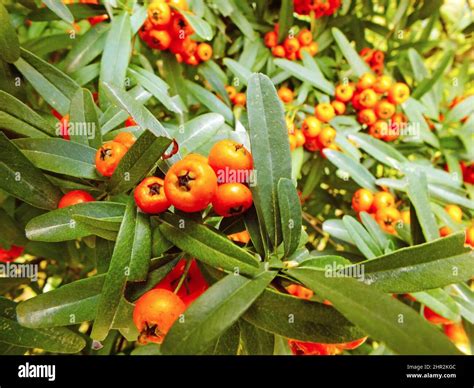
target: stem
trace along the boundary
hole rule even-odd
[[[174,295],[178,293],[186,278],[190,268],[192,262],[191,259],[189,259],[186,264],[186,266],[180,279],[174,291]]]

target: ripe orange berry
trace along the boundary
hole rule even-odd
[[[410,96],[410,90],[408,86],[404,83],[403,83],[398,82],[393,85],[390,88],[388,92],[388,100],[395,105],[400,104],[406,101]]]
[[[153,176],[144,179],[135,189],[134,194],[134,198],[137,205],[144,213],[155,214],[166,211],[171,205],[165,194],[163,179]]]
[[[331,102],[332,107],[333,107],[336,114],[338,115],[342,115],[344,114],[346,109],[346,105],[342,102],[337,100],[335,100]]]
[[[470,245],[473,249],[474,247],[474,226],[469,226],[466,230],[466,237],[465,241],[466,245]]]
[[[375,138],[379,139],[383,139],[385,137],[388,132],[388,126],[387,122],[383,121],[378,121],[369,127],[369,134]]]
[[[209,44],[205,43],[200,43],[197,47],[196,56],[202,61],[208,61],[212,56],[213,52],[212,48]]]
[[[306,140],[304,135],[302,131],[300,130],[296,130],[294,134],[296,141],[296,147],[300,147],[304,145]]]
[[[245,93],[237,93],[234,98],[233,101],[234,104],[238,106],[245,106],[246,104],[246,97]]]
[[[194,55],[191,55],[186,58],[185,59],[185,63],[192,66],[197,66],[199,64],[199,60],[197,56],[193,54]]]
[[[302,126],[302,130],[305,137],[314,138],[318,136],[321,130],[321,123],[316,117],[312,116],[307,116],[304,120]]]
[[[389,76],[385,75],[384,75],[377,77],[375,82],[373,86],[373,89],[378,93],[382,94],[388,92],[392,84],[392,80]]]
[[[309,151],[312,152],[318,151],[320,148],[318,137],[314,138],[307,137],[305,140],[304,148]]]
[[[167,3],[161,1],[157,1],[150,4],[147,10],[148,15],[148,19],[152,22],[153,25],[159,27],[163,27],[169,24],[171,20],[171,9]]]
[[[278,90],[278,95],[282,102],[286,104],[286,103],[290,103],[292,102],[294,97],[293,92],[292,90],[287,87],[280,87]]]
[[[135,136],[132,133],[128,132],[120,132],[114,139],[114,141],[122,144],[129,149],[132,147],[136,140]]]
[[[229,85],[225,87],[225,89],[227,92],[230,100],[233,100],[237,93],[237,92],[234,86]]]
[[[217,187],[217,177],[213,170],[208,164],[193,158],[185,158],[173,165],[168,171],[165,177],[164,184],[165,193],[166,197],[174,207],[185,212],[196,212],[205,209],[210,203],[214,197]]]
[[[459,345],[464,345],[469,344],[469,339],[463,326],[462,323],[453,323],[451,324],[444,324],[443,326],[443,330],[445,334],[449,337],[454,344]]]
[[[308,47],[309,49],[310,55],[314,57],[318,52],[318,49],[319,47],[317,42],[311,42]]]
[[[365,108],[372,108],[376,105],[377,101],[378,100],[377,95],[373,89],[365,89],[360,93],[359,98],[359,104]]]
[[[245,148],[243,144],[237,142],[229,139],[218,141],[211,149],[208,158],[209,165],[210,165],[217,175],[219,183],[228,183],[228,179],[224,179],[227,175],[233,172],[236,173],[241,172],[245,173],[253,169],[253,162],[251,153]],[[242,183],[241,178],[236,180]]]
[[[336,99],[342,102],[347,102],[351,100],[354,94],[353,88],[348,84],[339,84],[338,86],[337,84],[335,91],[335,95]]]
[[[299,341],[290,339],[288,343],[291,350],[294,355],[335,355],[341,352],[341,351],[336,345],[332,344],[327,344],[308,342]]]
[[[333,107],[330,103],[319,103],[315,108],[315,116],[321,121],[326,123],[333,119],[336,115],[335,111]]]
[[[194,33],[193,29],[181,13],[173,12],[170,30],[171,34],[175,37],[175,40],[183,40],[190,35]]]
[[[286,54],[285,49],[282,45],[278,45],[272,48],[272,53],[274,57],[281,58],[285,57]]]
[[[453,220],[454,221],[460,223],[462,220],[463,213],[460,207],[456,205],[453,204],[449,204],[445,206],[445,210]]]
[[[314,294],[312,290],[297,284],[292,284],[288,286],[287,285],[286,289],[289,294],[297,297],[302,299],[309,300]]]
[[[376,114],[379,119],[388,119],[392,117],[395,113],[395,106],[387,100],[383,99],[383,100],[378,101],[375,107],[375,112]]]
[[[114,141],[110,141],[103,144],[98,150],[96,154],[95,160],[96,168],[100,174],[106,177],[109,177],[113,175],[113,173],[121,160],[128,150],[123,144]]]
[[[320,132],[318,136],[318,141],[321,148],[330,147],[333,143],[335,139],[337,134],[335,129],[331,127],[324,127]]]
[[[267,32],[264,37],[264,43],[266,47],[271,48],[275,47],[278,43],[278,36],[276,32],[274,31],[269,31],[271,32]]]
[[[361,212],[363,211],[368,212],[371,208],[374,200],[374,196],[369,190],[365,189],[361,188],[363,189],[358,189],[354,194],[352,198],[352,208],[357,212]]]
[[[377,210],[376,215],[376,220],[377,222],[383,230],[389,233],[394,234],[397,223],[401,218],[400,212],[396,208],[392,207],[384,207]],[[375,198],[374,201],[375,203]]]
[[[290,149],[291,152],[297,148],[297,140],[295,135],[294,134],[290,134],[289,133],[288,138]]]
[[[300,46],[298,39],[294,38],[286,38],[283,43],[283,46],[287,54],[295,53],[299,50]]]
[[[454,323],[450,320],[440,315],[426,306],[424,306],[423,313],[425,319],[434,324],[451,324]]]
[[[377,117],[373,109],[364,109],[360,111],[359,111],[357,116],[358,120],[361,124],[364,124],[369,126],[373,124],[377,121]]]
[[[151,48],[153,49],[162,50],[167,50],[170,46],[171,42],[171,38],[168,32],[164,30],[153,30],[149,33],[149,37],[148,42]]]
[[[364,73],[360,78],[357,83],[357,88],[361,90],[366,90],[364,89],[372,88],[376,81],[376,76],[371,73]]]
[[[310,45],[313,39],[312,32],[307,29],[303,29],[298,33],[297,38],[301,46],[306,46]]]
[[[163,289],[153,289],[143,294],[137,301],[133,313],[133,320],[140,334],[137,342],[144,344],[148,342],[162,343],[166,335],[174,323],[185,310],[185,305],[181,299],[171,291]]]
[[[382,64],[383,66],[384,58],[384,54],[383,52],[379,50],[375,50],[372,56],[371,60],[371,64],[373,65],[377,65]]]
[[[58,209],[82,203],[88,202],[95,201],[94,197],[93,197],[88,193],[82,190],[73,190],[64,195],[60,200],[58,204]]]
[[[381,192],[377,192],[374,196],[374,201],[372,207],[372,211],[377,211],[384,208],[394,207],[395,205],[395,199],[393,195],[391,193],[383,191],[379,191]]]
[[[128,117],[126,121],[125,122],[125,127],[137,126],[138,125],[132,117]]]
[[[248,210],[252,205],[252,194],[248,187],[240,183],[226,183],[218,186],[216,193],[212,201],[212,205],[215,212],[221,216],[226,217],[236,216],[241,214]]]
[[[443,226],[443,227],[439,229],[439,232],[441,237],[445,237],[451,234],[452,232],[451,228],[450,228],[447,226]]]

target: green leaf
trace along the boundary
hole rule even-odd
[[[418,301],[432,310],[444,317],[454,322],[460,322],[461,318],[459,308],[454,299],[445,291],[439,288],[435,289],[420,292],[410,294]]]
[[[0,325],[2,329],[0,332],[0,341],[12,345],[30,348],[39,348],[49,352],[60,353],[76,353],[83,349],[86,345],[86,341],[79,335],[65,328],[59,327],[44,329],[32,329],[21,326],[17,321],[17,317],[15,311],[16,303],[2,297],[0,300]]]
[[[290,295],[286,295],[270,289],[266,289],[244,315],[244,319],[259,328],[273,334],[296,340],[323,343],[340,343],[353,341],[364,336],[363,332],[356,327],[332,307],[325,304],[301,299]]]
[[[201,86],[191,81],[187,80],[186,79],[185,84],[187,89],[193,96],[197,100],[206,107],[212,112],[221,114],[229,124],[233,124],[234,118],[233,114],[230,109],[225,103],[212,93]]]
[[[280,10],[278,22],[279,23],[278,42],[282,42],[287,35],[289,30],[293,24],[293,0],[282,0],[281,7],[280,5]]]
[[[73,4],[69,4],[65,7],[71,12],[75,19],[80,20],[85,19],[89,17],[98,16],[106,13],[106,9],[102,5],[90,4],[82,4],[77,3]],[[35,6],[33,6],[34,11],[28,14],[28,19],[34,21],[54,21],[62,18],[50,9],[45,7],[39,9]]]
[[[71,101],[73,108],[70,114],[70,129],[69,133],[71,141],[87,145],[96,149],[100,147],[102,143],[101,131],[97,115],[96,106],[91,92],[87,89],[80,88],[74,95]]]
[[[128,191],[132,188],[149,173],[155,168],[161,157],[172,141],[164,137],[157,137],[151,131],[146,131],[140,136],[122,159],[114,172],[107,185],[109,192],[114,194]]]
[[[373,191],[377,191],[375,184],[375,178],[369,171],[366,167],[361,164],[356,162],[350,157],[341,152],[333,150],[327,149],[323,149],[324,154],[328,159],[331,162],[337,167],[345,172],[358,184],[362,187],[366,188]]]
[[[168,213],[163,213],[160,217],[161,225],[158,227],[165,237],[180,249],[201,261],[215,268],[222,268],[228,271],[241,273],[251,275],[257,275],[260,271],[258,260],[245,250],[239,247],[232,242],[225,236],[218,233],[205,225]]]
[[[55,209],[61,196],[60,191],[48,181],[41,171],[34,166],[11,141],[7,138],[3,132],[0,132],[0,149],[2,150],[0,154],[0,187],[11,195],[41,209]]]
[[[446,286],[450,284],[463,282],[471,278],[474,274],[474,269],[472,265],[472,259],[469,248],[464,247],[464,236],[462,232],[440,239],[411,247],[403,248],[391,253],[372,260],[362,262],[358,264],[364,269],[364,282],[382,291],[392,293],[404,293],[417,292]]]
[[[94,320],[97,305],[105,278],[105,274],[102,274],[69,283],[49,292],[41,294],[19,304],[16,309],[18,321],[22,326],[33,328],[44,328],[62,326],[67,326],[87,321]]]
[[[40,139],[32,138],[30,139],[26,138],[14,140],[14,143],[31,162],[37,167],[44,170],[75,177],[98,180],[103,179],[96,173],[95,160],[96,150],[85,145],[61,139],[55,138]]]
[[[369,67],[362,59],[351,45],[343,33],[337,28],[333,27],[331,30],[335,40],[341,51],[344,56],[348,62],[351,68],[355,75],[359,77],[366,73],[371,73],[371,69]]]
[[[4,6],[4,5],[0,3],[0,58],[6,62],[11,63],[15,62],[20,56],[20,47],[18,37],[10,19],[8,12]]]
[[[242,65],[238,62],[230,58],[224,58],[223,61],[224,65],[228,67],[229,69],[234,75],[243,85],[247,85],[249,78],[251,77],[252,73],[248,68]]]
[[[375,220],[366,212],[360,212],[359,214],[362,222],[364,226],[370,234],[372,238],[378,246],[379,250],[383,252],[389,244],[389,240],[386,235],[381,229]]]
[[[250,78],[247,90],[247,106],[249,126],[249,132],[254,168],[258,173],[258,185],[251,188],[254,202],[259,220],[264,227],[270,239],[271,244],[275,247],[281,242],[282,235],[277,191],[278,181],[282,178],[291,179],[291,159],[286,126],[282,104],[278,97],[274,86],[269,78],[262,74],[255,74]]]
[[[209,348],[201,354],[205,355],[238,355],[240,347],[240,327],[239,322],[236,322],[228,329],[214,341],[210,348]]]
[[[130,261],[130,273],[128,279],[130,281],[145,281],[147,277],[151,257],[152,241],[152,235],[149,217],[143,213],[137,211],[135,226],[135,230]]]
[[[433,75],[429,78],[425,78],[419,83],[415,89],[412,94],[412,98],[416,99],[420,99],[424,94],[431,90],[431,89],[441,77],[451,62],[453,58],[453,54],[454,54],[453,50],[446,51],[441,59],[437,68],[433,73]]]
[[[199,354],[206,350],[211,343],[222,333],[238,320],[241,315],[245,312],[273,279],[277,273],[273,272],[264,272],[252,280],[239,275],[230,274],[212,286],[186,310],[184,321],[175,323],[167,335],[161,349],[164,354]]]
[[[88,65],[99,55],[103,52],[108,32],[110,28],[110,25],[105,23],[99,23],[88,31],[78,39],[77,43],[73,45],[63,62],[64,69],[66,73],[73,73],[83,68]]]
[[[131,272],[131,258],[134,253],[132,249],[137,248],[134,244],[137,213],[133,197],[132,195],[128,200],[124,215],[112,256],[108,272],[106,276],[97,307],[97,315],[95,319],[91,335],[92,338],[100,341],[105,339],[115,320],[120,302],[123,297],[127,280]]]
[[[419,314],[409,307],[391,296],[383,293],[352,278],[344,277],[327,277],[324,271],[308,269],[294,269],[287,272],[310,288],[319,296],[330,301],[344,316],[365,331],[372,337],[386,343],[388,347],[399,354],[426,355],[430,354],[455,355],[460,353],[446,336],[422,318]]]
[[[50,64],[24,49],[21,49],[21,56],[14,64],[23,76],[27,79],[40,95],[44,98],[46,102],[59,112],[63,116],[69,112],[70,105],[70,101],[77,90],[80,86],[73,80],[54,66]]]
[[[131,66],[128,70],[132,76],[141,86],[147,90],[159,101],[169,110],[180,115],[184,114],[182,110],[170,96],[168,91],[169,87],[162,79],[153,73],[145,70],[136,66]]]
[[[144,129],[148,129],[156,136],[164,136],[170,138],[172,138],[166,129],[148,109],[144,107],[142,101],[139,101],[139,97],[134,98],[134,95],[128,93],[112,84],[104,83],[102,90],[104,91],[111,102],[127,112],[137,123],[141,127]],[[123,120],[120,116],[122,123],[126,118],[126,116]],[[104,131],[105,124],[103,128]]]
[[[354,141],[366,152],[371,156],[380,162],[388,166],[398,169],[400,168],[400,164],[408,161],[403,154],[398,151],[392,146],[383,141],[377,139],[369,135],[362,133],[356,133],[347,135],[349,139]]]
[[[205,40],[211,40],[213,36],[212,30],[210,25],[206,21],[202,19],[190,12],[186,11],[180,10],[180,12],[193,29],[195,33],[200,37]]]
[[[178,142],[180,150],[188,153],[195,151],[205,144],[213,141],[214,137],[218,131],[224,124],[224,118],[222,115],[215,113],[205,113],[207,114],[200,115],[185,123],[183,127],[176,133],[176,139]]]
[[[101,91],[104,84],[111,84],[121,89],[125,89],[125,80],[128,66],[132,49],[131,44],[131,33],[130,15],[125,10],[122,14],[115,16],[111,24],[111,28],[107,34],[104,49],[101,60],[100,81],[99,86]],[[101,106],[107,106],[107,100],[100,94]]]
[[[430,199],[426,179],[426,175],[418,169],[410,169],[406,171],[407,181],[408,179],[407,192],[408,196],[415,209],[417,217],[423,232],[423,234],[427,241],[436,240],[439,236],[439,234],[435,218],[430,206]]]
[[[66,5],[60,0],[43,0],[44,4],[53,12],[60,18],[66,22],[66,23],[70,24],[74,23],[74,17]]]
[[[277,188],[279,208],[281,216],[281,226],[282,230],[285,254],[285,257],[290,256],[298,247],[300,240],[302,223],[301,204],[297,191],[293,183],[290,179],[283,178],[279,180]]]
[[[382,254],[382,250],[380,248],[373,239],[372,237],[359,222],[350,216],[347,215],[343,217],[343,222],[349,234],[359,250],[361,251],[366,258],[371,259]]]
[[[47,135],[55,135],[55,130],[45,119],[21,101],[6,92],[0,90],[0,104],[1,108],[0,115],[0,127],[24,136],[31,137],[46,137]]]
[[[321,72],[317,72],[313,70],[292,61],[285,59],[278,58],[274,60],[275,65],[276,65],[285,71],[289,73],[294,77],[313,86],[321,91],[330,95],[334,95],[334,86],[328,81],[324,77]],[[313,66],[317,67],[316,61]]]
[[[459,121],[468,116],[474,112],[474,96],[469,96],[451,109],[447,114],[446,118],[446,122],[454,122]]]
[[[275,337],[272,333],[262,330],[251,324],[242,319],[238,321],[240,328],[240,335],[244,354],[249,355],[272,355],[274,350]]]
[[[55,210],[36,217],[29,221],[25,228],[27,237],[31,240],[37,241],[54,242],[72,240],[93,234],[88,226],[79,222],[74,221],[74,216],[79,215],[90,216],[98,219],[103,218],[109,219],[111,217],[123,216],[124,212],[124,205],[120,203],[108,202],[87,202]]]

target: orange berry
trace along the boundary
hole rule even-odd
[[[388,119],[392,117],[395,113],[395,106],[387,100],[384,99],[376,103],[375,110],[375,112],[378,118],[381,119]]]
[[[306,140],[304,135],[302,131],[300,130],[296,130],[294,134],[296,141],[296,147],[300,147],[304,145]]]
[[[237,92],[234,86],[229,85],[225,87],[225,89],[227,92],[230,100],[233,100],[237,93]]]
[[[303,29],[298,33],[297,38],[301,46],[306,46],[310,45],[313,39],[312,32],[307,29]]]
[[[465,243],[473,248],[474,248],[474,226],[470,225],[466,230],[466,236]]]
[[[369,190],[365,189],[361,188],[363,189],[358,189],[354,194],[352,198],[352,206],[354,210],[354,211],[359,212],[363,211],[367,212],[370,210],[374,200],[374,196]]]
[[[373,87],[376,81],[376,76],[371,73],[366,73],[362,75],[358,81],[357,86],[358,89],[363,90]]]
[[[400,213],[396,208],[392,207],[384,207],[377,210],[376,215],[376,220],[377,222],[383,230],[394,235],[397,222],[401,219]],[[375,203],[375,197],[374,200]]]
[[[307,116],[303,122],[302,127],[302,131],[305,137],[314,138],[318,136],[321,130],[321,123],[316,117],[312,116]]]
[[[202,61],[208,61],[212,56],[213,52],[212,48],[209,44],[205,43],[200,43],[197,47],[196,56]]]
[[[400,104],[406,101],[410,96],[410,90],[408,86],[404,83],[403,83],[398,82],[393,85],[390,88],[388,92],[388,100],[392,103],[396,105],[396,104]]]
[[[278,43],[278,36],[276,32],[274,31],[269,31],[271,32],[267,32],[264,37],[264,43],[266,47],[271,48],[275,47]]]
[[[311,42],[308,47],[309,47],[309,51],[311,56],[315,56],[317,54],[318,50],[319,47],[317,42]]]
[[[282,45],[278,45],[272,48],[272,53],[274,57],[282,58],[285,57],[286,53],[285,54],[285,49]]]
[[[424,306],[423,313],[425,319],[434,324],[452,324],[453,322],[437,313],[426,306]]]
[[[456,205],[452,204],[450,204],[445,206],[445,210],[453,220],[454,221],[458,223],[460,223],[462,220],[463,213],[460,207]]]
[[[348,84],[339,84],[338,86],[337,84],[335,91],[335,95],[336,99],[342,102],[347,102],[351,100],[354,94],[353,88]]]
[[[377,118],[375,113],[373,109],[364,109],[360,111],[359,111],[357,116],[358,120],[361,124],[364,124],[369,126],[373,124],[377,121]]]
[[[382,94],[388,92],[392,84],[392,80],[389,76],[383,75],[378,77],[377,77],[375,82],[373,86],[373,89],[378,93]]]
[[[298,39],[294,38],[286,38],[283,43],[283,46],[287,54],[291,53],[295,53],[299,50],[300,46]]]
[[[337,134],[335,129],[331,127],[326,127],[321,130],[321,131],[318,136],[318,141],[321,147],[321,148],[325,148],[331,146],[336,138],[336,134]]]
[[[287,103],[288,103],[292,102],[294,97],[293,92],[292,90],[287,87],[282,87],[278,89],[278,95],[282,102]]]
[[[244,107],[246,104],[246,94],[244,93],[237,93],[232,101],[236,106],[240,106]]]
[[[149,45],[152,49],[164,50],[167,50],[170,46],[171,42],[171,38],[168,32],[164,30],[153,30],[149,33],[149,37],[148,41]]]
[[[384,208],[394,207],[395,203],[395,199],[393,195],[389,192],[381,191],[382,192],[377,192],[374,196],[374,201],[372,207],[372,211],[377,211]]]
[[[374,90],[370,89],[365,89],[360,93],[359,98],[359,104],[365,108],[372,108],[376,105],[377,101],[377,95]]]
[[[321,121],[326,123],[333,119],[335,116],[335,111],[333,107],[330,103],[319,103],[315,108],[315,116]]]
[[[343,102],[336,100],[335,100],[331,102],[332,107],[333,107],[336,114],[338,115],[342,115],[344,114],[346,110],[346,106]]]
[[[445,237],[451,234],[452,232],[451,228],[450,228],[447,226],[443,226],[443,227],[439,229],[439,232],[441,237]]]

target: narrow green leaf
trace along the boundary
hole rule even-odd
[[[280,221],[280,212],[278,202],[277,188],[280,178],[291,179],[291,161],[289,145],[287,138],[287,133],[282,104],[278,97],[274,86],[269,78],[262,74],[255,74],[250,78],[247,90],[247,106],[251,149],[253,157],[254,167],[258,174],[258,185],[251,188],[259,220],[268,234],[271,243],[275,248],[281,241],[282,235]]]
[[[15,62],[20,56],[20,47],[18,37],[10,19],[8,12],[4,6],[4,5],[0,3],[0,58],[6,62],[11,63]]]
[[[223,332],[238,320],[241,315],[245,312],[273,279],[277,273],[273,272],[264,272],[252,280],[239,275],[230,274],[210,288],[186,310],[184,321],[175,323],[167,335],[161,349],[164,354],[198,354],[206,350],[209,345]]]
[[[61,196],[60,191],[48,181],[41,171],[34,166],[11,141],[7,138],[3,132],[0,132],[0,169],[0,187],[11,195],[24,201],[25,202],[41,209],[55,209]]]
[[[359,77],[366,73],[371,73],[371,69],[369,67],[362,59],[351,45],[343,33],[337,28],[333,27],[331,30],[333,36],[342,53],[348,62],[351,67],[352,71]]]
[[[289,30],[293,24],[293,0],[282,0],[280,8],[279,19],[278,21],[279,23],[278,42],[282,42],[287,35]]]
[[[281,216],[281,225],[283,237],[285,253],[285,257],[290,256],[298,247],[300,241],[302,221],[301,208],[300,200],[296,189],[293,183],[290,179],[283,178],[279,180],[277,188],[279,208]]]
[[[66,23],[70,24],[74,23],[74,17],[66,5],[60,0],[43,0],[44,4],[60,18],[66,22]]]

